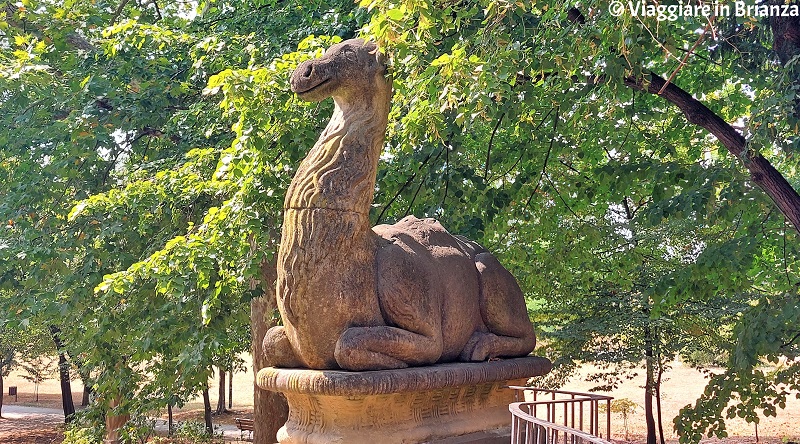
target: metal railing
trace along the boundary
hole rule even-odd
[[[599,444],[608,443],[611,429],[611,412],[610,405],[613,398],[603,395],[515,386],[510,387],[517,390],[517,401],[509,406],[512,416],[512,443],[541,444],[555,444],[560,442],[567,444],[592,443]],[[600,408],[600,403],[605,403],[604,427],[605,439],[602,438]],[[519,398],[524,394],[528,395],[529,401]]]

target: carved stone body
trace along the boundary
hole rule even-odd
[[[495,357],[526,356],[535,347],[535,337],[521,290],[512,275],[487,251],[474,242],[447,232],[437,221],[409,216],[394,225],[369,226],[369,209],[372,202],[378,162],[383,146],[391,97],[391,81],[387,79],[384,61],[375,44],[356,39],[331,46],[323,57],[300,64],[291,78],[292,90],[305,100],[319,101],[332,96],[336,106],[330,122],[299,168],[287,192],[281,245],[279,249],[277,291],[278,305],[284,325],[270,329],[263,340],[268,362],[277,367],[305,367],[315,369],[379,370],[454,361],[480,361]]]

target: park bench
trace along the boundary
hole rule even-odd
[[[244,432],[248,432],[248,439],[252,441],[252,434],[254,430],[254,420],[245,418],[235,418],[235,422],[237,427],[240,431],[240,439],[244,440]]]

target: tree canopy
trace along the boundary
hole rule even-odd
[[[770,375],[758,370],[759,363],[798,355],[798,230],[800,226],[797,53],[800,24],[793,17],[683,16],[664,22],[653,16],[611,15],[606,1],[506,0],[287,1],[267,0],[63,2],[26,0],[0,3],[0,222],[0,286],[4,326],[57,325],[71,360],[90,370],[103,409],[120,393],[137,394],[115,409],[146,410],[195,393],[206,382],[218,354],[246,347],[237,333],[247,329],[248,301],[262,293],[262,268],[271,262],[280,232],[283,194],[296,167],[330,115],[331,103],[303,104],[288,92],[287,78],[295,66],[338,40],[361,35],[376,39],[389,57],[395,97],[371,215],[375,223],[393,222],[408,214],[437,217],[447,229],[484,243],[516,274],[543,331],[548,354],[567,368],[578,350],[602,353],[607,346],[606,319],[579,329],[580,314],[619,304],[627,326],[666,325],[678,332],[671,351],[687,354],[695,326],[728,352],[727,371],[711,381],[705,395],[675,422],[683,440],[696,440],[709,430],[723,435],[726,412],[754,419],[757,412],[774,414],[789,392],[800,388],[800,366],[793,363]],[[645,359],[644,349],[633,347],[627,360]]]

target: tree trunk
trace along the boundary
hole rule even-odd
[[[122,442],[119,431],[130,418],[130,414],[112,415],[110,411],[120,405],[121,400],[121,396],[117,395],[109,404],[109,412],[106,413],[105,421],[106,429],[106,435],[104,440],[104,444],[121,444]]]
[[[209,390],[207,386],[203,389],[204,414],[204,418],[206,430],[210,437],[213,433],[213,425],[211,413],[211,405],[210,401]]]
[[[796,56],[800,53],[800,17],[774,15],[770,17],[770,25],[773,35],[773,49],[778,56],[782,64],[785,66]],[[795,64],[790,74],[796,87],[800,81],[800,71]],[[800,100],[795,99],[794,114],[794,118],[800,118]]]
[[[59,352],[59,374],[63,409],[65,418],[65,423],[70,423],[74,419],[75,409],[74,403],[72,395],[71,384],[69,370],[69,365],[63,352]]]
[[[90,375],[88,371],[86,371],[81,361],[71,356],[72,362],[76,365],[78,374],[82,382],[83,386],[83,391],[81,401],[81,406],[85,407],[89,405],[91,398],[93,394],[92,385]]]
[[[262,340],[268,328],[274,326],[273,313],[277,307],[275,291],[276,272],[275,263],[262,264],[262,279],[261,286],[264,292],[262,297],[254,298],[251,302],[251,323],[253,366],[254,374],[257,374],[258,370],[266,366],[266,360],[263,355]],[[276,442],[276,434],[288,418],[288,406],[284,397],[277,393],[263,390],[256,385],[254,389],[254,421],[256,425],[253,437],[253,444],[271,444]]]
[[[59,365],[59,374],[62,402],[65,419],[65,423],[70,423],[74,417],[75,409],[72,393],[70,376],[69,371],[69,365],[65,355],[64,344],[59,335],[60,329],[56,326],[51,325],[50,328],[51,335],[56,347],[58,353]]]
[[[740,160],[750,173],[753,182],[761,188],[772,200],[799,233],[800,231],[800,195],[785,178],[782,174],[778,172],[770,162],[759,154],[753,152],[748,149],[745,138],[734,128],[712,111],[685,91],[673,83],[667,84],[666,80],[655,74],[650,74],[649,83],[641,78],[626,78],[625,83],[628,87],[660,96],[676,106],[682,111],[688,121],[709,131],[722,143],[733,156]]]
[[[218,402],[215,413],[218,414],[224,414],[226,411],[226,387],[225,383],[226,379],[226,374],[225,370],[220,366],[218,370],[219,372]]]
[[[680,109],[689,122],[705,129],[714,135],[733,156],[740,160],[750,173],[753,181],[770,197],[782,213],[792,224],[796,231],[800,232],[800,195],[782,175],[771,164],[768,160],[748,149],[745,138],[738,131],[690,94],[676,85],[651,72],[649,80],[642,77],[625,77],[624,84],[630,88],[660,96]],[[770,22],[773,33],[773,47],[784,65],[788,63],[796,54],[800,53],[800,17],[771,17]],[[568,19],[574,23],[585,23],[585,18],[581,11],[574,7],[568,11]],[[795,105],[795,117],[800,119],[800,101]],[[794,75],[797,83],[797,74]]]
[[[3,376],[1,371],[0,373],[0,418],[2,418],[2,411],[4,395],[4,381]]]
[[[647,444],[657,444],[655,421],[653,411],[653,394],[654,380],[653,357],[653,341],[651,335],[651,331],[650,327],[644,327],[646,367],[646,379],[644,405],[647,434]]]
[[[168,416],[168,436],[172,436],[174,428],[173,413],[173,403],[174,402],[170,401],[167,406]]]
[[[657,420],[659,439],[660,444],[665,444],[665,439],[663,427],[662,407],[661,400],[661,386],[664,367],[663,363],[659,359],[659,365],[656,378],[655,389],[656,404]]]
[[[84,381],[84,387],[82,395],[81,404],[82,407],[85,407],[89,405],[91,393],[92,393],[91,387],[86,384],[86,381]]]
[[[228,409],[232,409],[233,388],[233,384],[232,380],[233,376],[233,370],[231,370],[228,375],[228,385],[229,383],[228,392]]]
[[[800,54],[800,17],[782,16],[777,15],[770,17],[770,26],[773,33],[773,49],[779,57],[782,64],[785,65],[795,56]]]

